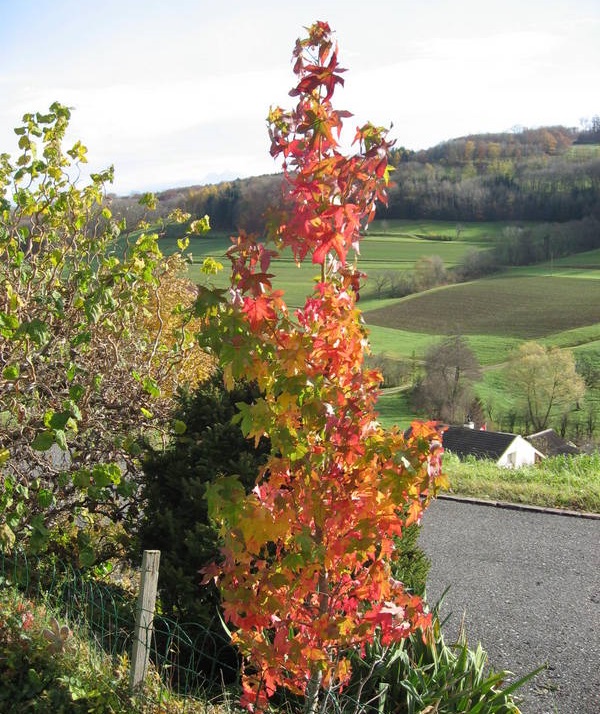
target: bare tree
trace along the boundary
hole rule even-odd
[[[414,392],[415,404],[432,418],[446,421],[452,423],[465,418],[474,399],[473,384],[481,378],[481,370],[476,357],[463,336],[453,336],[431,347],[425,355],[424,375]]]

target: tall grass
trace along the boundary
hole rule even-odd
[[[454,494],[502,501],[596,513],[600,513],[600,455],[559,456],[546,459],[537,465],[514,469],[501,468],[492,461],[469,459],[462,462],[455,456],[447,454],[444,457],[444,468],[450,483],[450,492]]]

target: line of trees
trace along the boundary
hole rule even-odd
[[[377,218],[417,218],[443,220],[528,220],[562,222],[600,214],[600,155],[583,147],[580,152],[574,148],[577,144],[590,144],[597,140],[599,119],[595,116],[581,132],[560,126],[535,129],[521,129],[499,134],[473,135],[452,140],[423,151],[415,152],[401,147],[392,149],[389,162],[397,169],[392,177],[388,206],[378,205]],[[274,174],[212,184],[170,189],[159,194],[158,212],[167,215],[175,206],[196,216],[210,215],[213,229],[233,232],[240,228],[261,234],[265,229],[265,215],[270,207],[279,208],[282,175]],[[112,197],[112,208],[115,213],[130,216],[137,210],[135,198]]]
[[[562,221],[582,218],[598,211],[600,191],[600,157],[591,153],[578,153],[572,149],[579,135],[561,126],[520,133],[467,137],[454,140],[425,151],[411,152],[401,149],[395,151],[391,159],[398,169],[394,176],[395,186],[390,192],[389,207],[380,209],[379,217],[398,218],[425,218],[445,220],[541,220]],[[527,136],[529,141],[518,141]]]

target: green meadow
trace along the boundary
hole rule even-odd
[[[474,223],[465,225],[447,222],[395,221],[375,221],[361,241],[359,256],[350,251],[349,260],[357,259],[360,269],[371,277],[378,273],[412,270],[416,262],[423,257],[440,256],[447,269],[456,266],[466,254],[476,248],[487,248],[495,236],[500,235],[507,223]],[[288,305],[295,307],[301,305],[320,274],[319,266],[308,264],[297,265],[289,252],[285,251],[272,262],[273,284],[285,291]],[[188,250],[194,262],[189,269],[189,277],[195,282],[206,281],[201,271],[202,260],[209,257],[217,260],[224,265],[224,271],[212,280],[218,285],[226,285],[228,262],[225,253],[232,244],[228,234],[211,232],[206,235],[192,238]],[[176,249],[176,234],[167,233],[160,243],[162,251],[167,254]],[[374,304],[372,282],[366,281],[364,311]]]
[[[456,266],[467,252],[488,247],[501,236],[508,223],[498,222],[465,223],[395,220],[374,222],[360,243],[360,256],[349,255],[368,276],[359,304],[368,330],[372,354],[404,363],[408,371],[421,363],[428,348],[445,337],[458,334],[465,337],[483,369],[483,377],[477,388],[479,399],[493,414],[506,413],[512,407],[502,367],[523,341],[536,340],[548,346],[573,349],[576,354],[586,354],[600,365],[600,249],[535,265],[508,269],[501,273],[467,283],[448,285],[398,299],[378,299],[372,283],[376,274],[412,270],[419,258],[439,256],[447,269]],[[189,277],[195,282],[226,286],[228,278],[227,250],[231,244],[228,234],[211,232],[206,235],[191,239]],[[285,252],[271,263],[273,285],[285,291],[288,304],[292,308],[301,305],[319,277],[319,266],[307,264],[298,267],[290,255]],[[379,403],[382,424],[406,427],[414,417],[403,391],[382,392]],[[207,278],[201,271],[201,262],[209,256],[225,266],[218,275]],[[168,235],[160,240],[163,252],[169,253],[176,249],[176,235]],[[594,393],[587,396],[590,403],[600,403],[600,398]]]

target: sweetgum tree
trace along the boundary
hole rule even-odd
[[[250,405],[240,405],[239,421],[247,437],[257,441],[267,435],[273,448],[250,495],[235,476],[219,479],[208,491],[209,511],[221,528],[223,562],[206,570],[205,579],[216,578],[221,588],[225,616],[235,629],[233,639],[246,659],[242,703],[250,709],[262,709],[280,686],[304,697],[306,711],[314,711],[327,692],[345,686],[351,674],[349,654],[377,638],[387,645],[430,623],[421,598],[410,594],[390,573],[398,538],[408,524],[417,522],[441,478],[438,460],[430,456],[436,433],[431,424],[415,424],[408,441],[398,431],[384,431],[377,422],[376,404],[381,375],[363,365],[369,341],[356,303],[363,276],[347,259],[350,248],[357,250],[362,231],[374,215],[376,200],[386,201],[388,140],[384,129],[368,124],[355,130],[356,154],[344,157],[338,144],[343,119],[351,115],[332,107],[333,90],[343,82],[330,27],[319,21],[296,44],[293,55],[297,84],[290,94],[298,100],[293,111],[270,110],[271,154],[283,158],[285,213],[272,219],[265,245],[242,233],[228,252],[233,266],[230,294],[202,291],[197,309],[214,325],[202,332],[208,346],[217,354],[228,384],[241,377],[256,380],[262,396]],[[272,257],[285,248],[297,261],[312,260],[321,273],[304,306],[291,315],[268,270]]]
[[[170,426],[171,396],[181,379],[181,365],[199,379],[209,371],[211,362],[202,356],[193,337],[194,329],[183,309],[195,301],[195,293],[181,284],[182,256],[164,258],[158,246],[158,235],[146,231],[126,236],[125,225],[114,220],[105,198],[105,185],[112,180],[112,169],[92,175],[87,185],[78,177],[87,152],[80,142],[64,147],[71,110],[55,102],[47,114],[26,114],[17,129],[19,153],[14,160],[7,154],[0,155],[0,462],[4,462],[0,490],[0,547],[9,548],[16,542],[39,550],[47,545],[52,529],[81,535],[81,525],[103,515],[115,520],[132,510],[140,439],[151,430],[155,437]],[[89,546],[82,542],[82,557],[94,558]],[[143,202],[151,207],[153,197],[145,195]]]

